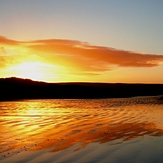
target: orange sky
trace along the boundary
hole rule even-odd
[[[163,78],[161,74],[163,74],[163,55],[155,54],[147,54],[129,51],[119,50],[107,47],[91,45],[88,43],[72,40],[50,39],[43,40],[23,41],[12,40],[1,36],[0,39],[0,77],[8,77],[13,76],[25,78],[30,78],[36,80],[51,82],[74,82],[78,81],[93,82],[114,82],[137,83],[163,83]]]

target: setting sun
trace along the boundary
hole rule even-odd
[[[15,68],[19,70],[20,70],[20,72],[19,77],[28,78],[30,78],[34,80],[42,80],[40,79],[45,78],[44,75],[42,68],[43,66],[44,68],[44,64],[43,63],[35,62],[25,62],[21,64],[16,66]]]
[[[13,72],[14,76],[22,78],[28,78],[33,80],[37,80],[40,81],[44,79],[44,80],[48,78],[48,73],[45,71],[49,71],[50,68],[57,69],[57,67],[53,65],[48,64],[41,62],[22,62],[22,63],[8,67],[8,71],[11,71],[12,69],[12,74]],[[53,77],[53,78],[57,78],[57,75],[56,75],[54,76]]]

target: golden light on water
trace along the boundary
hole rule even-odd
[[[27,114],[30,115],[37,115],[41,114],[40,110],[36,109],[32,109],[32,108],[28,110],[27,109]]]
[[[0,159],[9,162],[13,162],[13,160],[19,160],[21,156],[25,163],[29,158],[33,158],[35,152],[39,153],[39,157],[34,157],[34,161],[39,162],[43,159],[48,159],[49,154],[55,160],[53,157],[60,155],[65,155],[66,151],[68,157],[74,154],[74,157],[80,153],[84,153],[84,157],[86,152],[91,146],[91,151],[96,156],[97,152],[101,153],[105,152],[107,157],[109,150],[117,150],[121,149],[118,154],[124,153],[127,147],[134,153],[136,149],[142,150],[142,143],[146,144],[143,147],[147,150],[149,141],[156,148],[158,152],[161,152],[160,156],[162,157],[162,152],[155,144],[156,140],[162,142],[162,138],[163,132],[162,127],[163,123],[162,118],[163,114],[162,105],[158,104],[154,100],[152,105],[148,102],[150,99],[133,98],[129,99],[114,99],[92,100],[30,100],[22,101],[4,102],[0,103],[1,110],[0,111],[0,118],[1,122],[0,126],[1,130],[0,141]],[[47,163],[51,161],[43,161]],[[87,155],[89,160],[90,155]]]

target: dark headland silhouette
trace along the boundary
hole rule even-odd
[[[9,78],[0,78],[0,101],[12,100],[25,99],[83,99],[104,98],[122,98],[140,96],[152,96],[163,95],[163,84],[134,84],[112,83],[84,83],[80,82],[74,83],[50,83],[35,81],[33,81],[29,79],[24,79],[13,77]],[[161,100],[162,98],[163,96],[161,96]]]

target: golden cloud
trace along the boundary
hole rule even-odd
[[[115,49],[107,47],[89,45],[88,43],[72,40],[48,39],[50,40],[38,40],[22,42],[18,41],[10,40],[4,37],[0,37],[0,44],[3,45],[21,46],[28,49],[29,50],[33,51],[33,53],[27,55],[37,55],[37,56],[42,58],[46,61],[53,64],[53,63],[57,63],[61,65],[65,65],[68,67],[73,67],[86,71],[107,71],[116,66],[127,67],[152,67],[160,65],[158,64],[162,62],[163,62],[163,55],[157,54],[144,54],[136,52],[120,50]],[[4,58],[0,61],[3,62]]]

